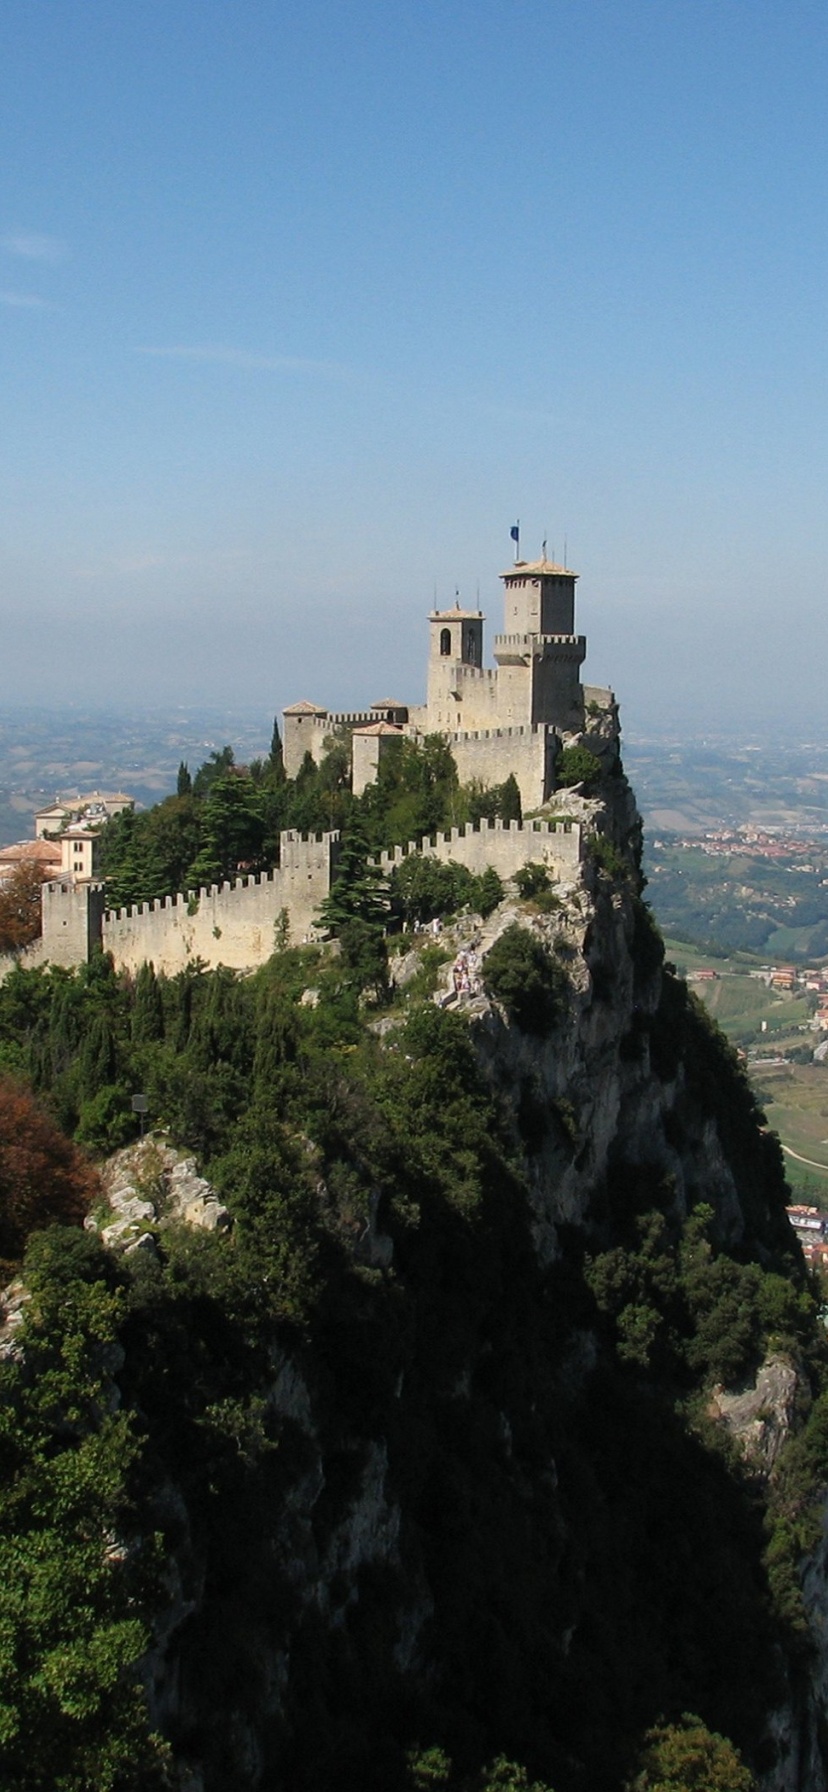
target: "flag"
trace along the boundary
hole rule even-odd
[[[515,543],[519,543],[519,524],[517,524],[510,529],[510,537]]]

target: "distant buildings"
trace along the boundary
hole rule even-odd
[[[786,1209],[791,1224],[800,1242],[806,1261],[813,1266],[823,1269],[828,1267],[828,1214],[813,1205],[793,1204]]]
[[[35,837],[0,850],[0,883],[9,879],[22,863],[38,865],[44,877],[60,878],[63,882],[85,882],[96,876],[98,840],[101,828],[110,817],[134,805],[134,799],[124,792],[95,792],[59,800],[35,813]]]

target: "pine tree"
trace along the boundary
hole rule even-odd
[[[513,820],[522,821],[522,809],[520,791],[515,775],[511,772],[501,787],[499,803],[499,813],[502,820],[506,822]]]
[[[149,962],[141,965],[136,978],[134,1004],[132,1014],[132,1037],[136,1045],[157,1041],[164,1037],[164,1016],[161,995],[153,964]]]
[[[286,777],[284,763],[283,747],[278,722],[278,716],[274,718],[269,757],[269,772],[272,783],[279,785],[284,783]]]
[[[192,792],[192,779],[187,764],[182,760],[179,766],[177,778],[177,797],[189,796]]]

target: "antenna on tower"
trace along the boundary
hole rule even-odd
[[[542,543],[542,559],[545,563],[547,555],[547,538],[545,537]]]

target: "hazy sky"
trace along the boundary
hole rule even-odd
[[[220,0],[5,0],[0,21],[0,607],[0,701],[219,702],[273,708],[305,694],[338,706],[424,694],[425,613],[434,601],[481,600],[492,634],[502,625],[498,573],[510,559],[509,526],[520,517],[525,555],[539,554],[542,539],[581,573],[579,620],[590,641],[585,677],[616,686],[628,724],[788,718],[804,705],[810,734],[825,716],[828,212],[828,10],[820,0]]]

